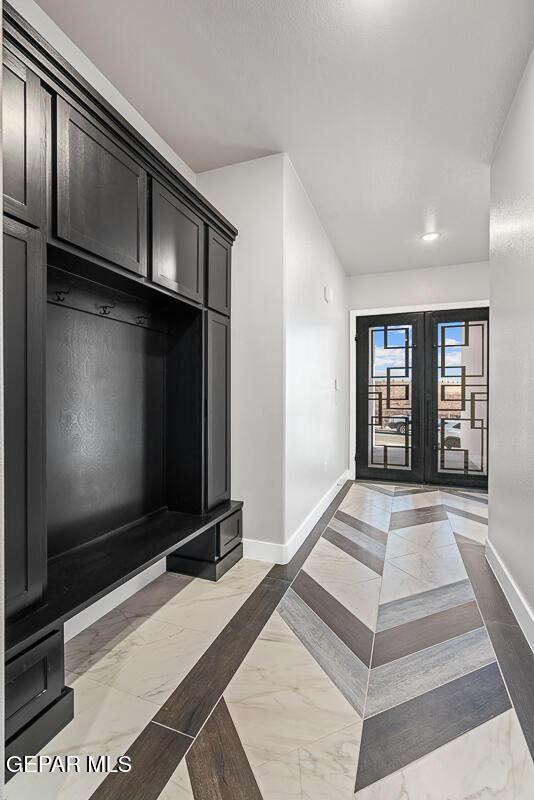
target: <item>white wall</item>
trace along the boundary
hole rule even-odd
[[[275,155],[199,174],[196,187],[238,228],[239,234],[232,251],[232,452],[232,495],[244,501],[244,530],[246,538],[282,545],[284,540],[283,481],[283,409],[284,387],[283,332],[283,176],[284,160],[282,155]]]
[[[490,408],[490,509],[488,558],[502,584],[530,642],[534,648],[534,503],[533,496],[534,474],[534,184],[534,59],[531,56],[500,141],[491,169],[491,211],[490,234],[491,275]]]
[[[11,6],[38,31],[48,43],[54,47],[118,112],[144,136],[146,140],[188,180],[195,186],[196,176],[192,169],[185,163],[100,71],[56,24],[33,0],[10,0]]]
[[[296,533],[318,501],[324,496],[347,468],[347,403],[348,321],[346,291],[346,277],[331,244],[296,172],[286,155],[284,162],[284,273],[285,369],[285,528],[287,540]],[[332,289],[333,297],[330,303],[325,302],[323,288],[327,286]]]
[[[352,276],[347,278],[348,288],[349,308],[355,310],[377,308],[419,306],[435,306],[441,303],[478,301],[489,299],[489,262],[476,262],[467,264],[417,269],[376,274]]]
[[[324,508],[346,466],[347,316],[345,276],[327,237],[289,159],[283,153],[199,174],[196,185],[236,226],[240,232],[232,253],[232,495],[244,500],[245,554],[283,562],[289,559]],[[331,304],[324,303],[324,285],[330,285],[335,294]],[[336,376],[340,390],[333,389]]]

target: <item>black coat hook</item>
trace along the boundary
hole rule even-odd
[[[65,298],[65,296],[69,294],[71,290],[71,286],[69,288],[65,290],[61,290],[57,289],[55,291],[55,298],[56,302],[63,302]]]
[[[99,305],[100,311],[101,315],[109,315],[112,309],[115,308],[116,304],[112,303],[113,304],[104,304],[100,306]]]
[[[136,317],[136,324],[139,325],[143,325],[146,323],[149,318],[149,316],[146,316],[140,315]]]

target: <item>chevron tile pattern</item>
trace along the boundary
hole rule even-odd
[[[69,643],[67,659],[81,704],[74,722],[50,744],[55,752],[69,752],[68,735],[79,752],[109,738],[108,752],[115,753],[119,745],[134,759],[131,773],[70,777],[38,776],[41,798],[112,800],[450,800],[530,800],[534,795],[534,681],[534,664],[502,594],[485,570],[483,543],[487,532],[487,497],[465,490],[348,481],[290,563],[271,567],[243,560],[216,585],[165,575]],[[19,776],[8,784],[6,800],[23,800],[36,790],[35,776]],[[95,713],[94,696],[108,698],[104,715]],[[121,708],[128,709],[128,729],[120,731]]]

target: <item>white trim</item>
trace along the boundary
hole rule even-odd
[[[319,501],[285,544],[273,543],[245,538],[243,539],[244,557],[280,564],[287,564],[297,551],[334,498],[342,485],[349,477],[346,470]]]
[[[72,638],[157,578],[166,571],[166,559],[165,557],[148,568],[102,598],[67,621],[64,626],[65,643]]]
[[[356,323],[357,317],[362,316],[402,313],[408,313],[469,308],[489,307],[491,302],[487,299],[475,301],[463,301],[421,305],[358,309],[349,311],[349,450],[349,476],[352,481],[356,478],[355,464],[356,426]]]
[[[499,554],[490,540],[486,541],[486,559],[503,591],[522,630],[532,650],[534,651],[534,610],[524,595],[511,575],[502,558]]]

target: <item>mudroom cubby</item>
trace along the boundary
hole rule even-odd
[[[63,623],[164,557],[169,570],[216,580],[242,556],[242,502],[230,499],[230,255],[237,230],[12,9],[4,3],[3,155],[4,159],[4,418],[6,507],[6,755],[33,755],[73,717],[73,692],[64,683]]]

